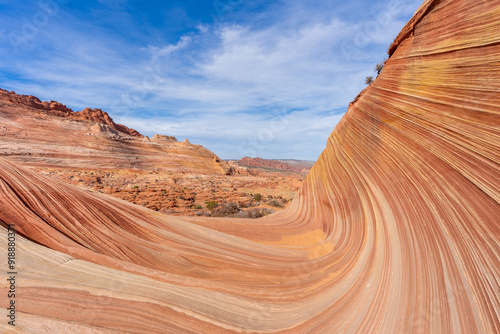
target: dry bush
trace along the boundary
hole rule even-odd
[[[242,218],[253,218],[253,219],[262,217],[275,212],[274,211],[274,210],[267,208],[253,208],[246,210],[242,210],[236,214],[231,217]]]
[[[270,200],[267,204],[268,204],[275,207],[284,207],[284,204],[276,199],[274,199]]]
[[[227,202],[222,202],[215,208],[211,211],[211,216],[216,217],[221,217],[230,216],[238,213],[240,210],[237,203],[233,202],[225,203]]]

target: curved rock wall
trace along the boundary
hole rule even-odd
[[[259,220],[190,218],[175,219],[109,197],[91,194],[43,177],[4,160],[0,160],[0,218],[4,225],[16,223],[20,272],[18,330],[36,329],[38,333],[80,332],[97,333],[227,333],[500,333],[500,189],[500,34],[500,1],[427,0],[395,41],[390,57],[379,77],[357,99],[329,137],[327,146],[288,210]],[[6,300],[0,299],[0,306],[5,310]],[[0,237],[6,242],[5,230]]]

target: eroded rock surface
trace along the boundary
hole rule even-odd
[[[288,210],[257,220],[166,216],[108,196],[93,194],[30,171],[12,162],[0,158],[0,209],[2,249],[6,249],[5,224],[15,224],[18,234],[19,269],[23,277],[18,289],[19,333],[35,327],[39,333],[85,332],[90,333],[426,333],[500,333],[500,226],[497,221],[500,216],[500,38],[499,1],[427,0],[391,48],[392,54],[379,77],[357,99],[329,137],[327,146]],[[1,298],[0,305],[5,313],[6,299]]]

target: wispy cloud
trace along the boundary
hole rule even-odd
[[[419,4],[414,1],[392,1],[388,3],[359,1],[332,6],[331,1],[320,1],[312,5],[306,1],[272,2],[265,9],[239,13],[230,21],[200,22],[191,29],[162,42],[163,38],[150,38],[161,34],[161,28],[141,26],[143,39],[126,37],[134,30],[129,12],[116,16],[120,27],[129,26],[130,31],[115,32],[111,29],[84,21],[71,7],[61,8],[57,20],[52,20],[37,32],[37,37],[14,54],[7,38],[9,31],[23,28],[18,17],[1,15],[0,55],[4,61],[0,65],[0,86],[36,95],[44,99],[56,99],[76,109],[91,106],[108,110],[115,119],[148,135],[163,133],[187,138],[206,146],[224,158],[234,158],[246,155],[256,155],[269,158],[295,158],[316,159],[323,149],[329,134],[345,111],[348,104],[364,86],[364,77],[373,73],[373,66],[384,57],[384,51]],[[371,8],[375,14],[352,15],[351,11],[361,3]],[[112,5],[114,9],[125,7],[125,1],[118,1]],[[278,121],[287,125],[276,127]]]

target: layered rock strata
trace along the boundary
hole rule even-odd
[[[395,41],[391,55],[379,77],[355,100],[328,139],[327,146],[288,210],[259,220],[188,218],[169,217],[109,197],[92,194],[46,178],[0,158],[0,209],[2,249],[6,249],[6,224],[14,224],[18,234],[18,264],[21,277],[18,288],[18,332],[56,333],[73,332],[102,333],[500,333],[500,204],[500,34],[500,1],[427,0]],[[5,311],[7,300],[1,298],[0,305]]]

